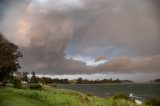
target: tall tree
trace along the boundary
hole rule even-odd
[[[20,69],[20,66],[18,60],[19,57],[22,57],[22,55],[20,51],[19,50],[18,46],[12,43],[8,40],[6,38],[1,32],[0,34],[0,82],[3,83],[1,84],[5,86],[8,79],[12,74],[18,70],[19,67]]]
[[[32,76],[30,80],[30,83],[38,83],[38,80],[35,74],[35,72],[32,72]]]
[[[26,72],[23,72],[22,79],[22,81],[28,82],[28,74],[30,73]]]

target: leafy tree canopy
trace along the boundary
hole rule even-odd
[[[6,82],[10,76],[11,74],[12,76],[13,72],[16,72],[19,67],[20,69],[20,66],[18,60],[19,57],[22,57],[22,55],[20,51],[19,50],[18,46],[12,43],[8,40],[6,38],[1,32],[0,34],[0,82],[5,83],[6,83]]]

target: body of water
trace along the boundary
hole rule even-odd
[[[114,94],[115,93],[120,92],[124,92],[128,94],[128,95],[132,93],[135,97],[140,99],[150,97],[155,97],[160,98],[160,84],[58,84],[57,87],[60,88],[69,89],[79,91],[85,93],[89,92],[94,94],[95,96],[102,97],[106,97]]]

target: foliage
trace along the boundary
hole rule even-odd
[[[112,83],[132,83],[131,81],[127,80],[122,80],[116,79],[118,80],[107,79],[97,80],[99,79],[95,80],[91,80],[79,78],[77,80],[73,79],[75,80],[61,79],[57,78],[53,79],[49,77],[40,77],[42,78],[36,77],[35,72],[32,72],[32,76],[30,80],[29,80],[27,76],[28,76],[29,73],[27,72],[22,72],[24,73],[19,72],[18,71],[16,75],[23,81],[31,83],[37,83],[50,84],[54,84],[52,83],[57,84],[68,84],[72,83],[73,85],[73,83],[78,84],[97,84]]]
[[[13,77],[13,81],[12,81],[14,85],[14,89],[15,88],[21,89],[22,87],[20,79],[17,77]]]
[[[114,94],[112,98],[115,99],[122,99],[129,100],[129,97],[127,96],[128,95],[122,92]]]
[[[77,80],[77,84],[83,84],[83,79],[82,78],[78,78]]]
[[[93,97],[89,97],[81,93],[74,91],[70,90],[58,89],[53,88],[49,90],[41,91],[43,90],[25,90],[21,89],[5,88],[6,89],[2,91],[5,92],[16,95],[19,95],[23,97],[28,97],[29,99],[32,98],[34,100],[38,100],[44,103],[49,105],[50,106],[137,106],[136,104],[130,101],[123,99],[115,99],[115,100],[111,98],[107,99]],[[41,106],[43,105],[38,105]]]
[[[20,80],[27,82],[28,82],[29,78],[28,80],[28,74],[30,73],[26,72],[23,72],[22,77],[22,79]]]
[[[160,79],[155,79],[154,83],[155,82],[160,82]]]
[[[94,80],[90,80],[79,78],[77,80],[77,84],[99,84],[112,83],[132,83],[132,81],[128,80],[123,80],[115,79],[117,80],[110,79],[106,79],[98,80],[100,79]]]
[[[21,57],[22,57],[22,55],[17,46],[6,39],[4,35],[1,32],[0,35],[0,81],[4,83],[5,86],[6,82],[8,79],[13,73],[14,72],[16,72],[19,67],[20,69],[20,66],[18,62],[18,58]]]
[[[42,78],[38,78],[39,82],[41,82],[45,84],[54,84],[52,83],[61,84],[69,84],[69,80],[67,79],[60,79],[56,78],[54,79],[47,77],[40,77]]]
[[[150,106],[160,106],[160,100],[155,98],[148,98],[150,99],[146,99],[144,102],[145,105]]]
[[[38,83],[38,79],[35,75],[35,72],[32,72],[32,76],[30,80],[30,83]]]
[[[43,84],[48,84],[53,83],[51,78],[46,77],[43,77],[41,78],[40,79]]]
[[[30,89],[35,90],[42,90],[42,85],[38,84],[30,84],[29,87]]]
[[[86,94],[86,95],[91,97],[94,96],[93,93],[88,92],[84,94]]]

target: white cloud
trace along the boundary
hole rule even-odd
[[[80,77],[84,79],[97,80],[97,79],[101,80],[104,79],[108,79],[112,78],[113,80],[118,79],[123,80],[127,80],[125,79],[130,80],[136,82],[148,82],[157,78],[157,80],[160,76],[159,74],[155,73],[141,73],[125,74],[120,74],[106,73],[108,74],[104,73],[100,74],[102,73],[98,74],[84,74],[70,75],[66,74],[62,75],[45,75],[39,74],[38,77],[46,77],[55,78],[64,79],[68,79],[70,80],[80,78]]]
[[[65,10],[71,8],[80,9],[84,7],[84,3],[80,0],[34,0],[33,3],[37,5],[38,7],[39,5],[39,8],[47,10],[54,10],[63,11],[67,11]]]
[[[86,62],[84,63],[88,66],[97,66],[101,64],[103,64],[107,62],[107,60],[102,59],[104,60],[95,61],[95,58],[91,57],[85,57],[78,55],[76,56],[66,56],[66,59],[77,60],[75,61]]]

